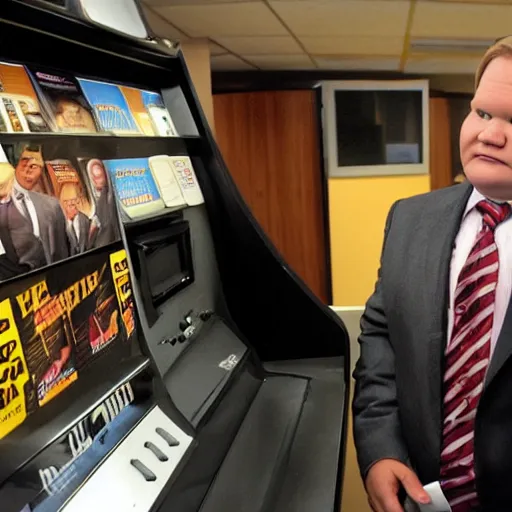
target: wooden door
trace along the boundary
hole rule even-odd
[[[429,132],[430,140],[430,176],[431,190],[435,190],[453,185],[454,181],[452,173],[452,153],[451,140],[449,103],[446,98],[438,97],[440,98],[430,98],[429,103],[429,120],[430,128]]]
[[[324,303],[328,303],[330,295],[326,259],[326,235],[324,227],[324,206],[319,123],[315,92],[310,90],[214,94],[214,112],[217,141],[227,165],[242,195],[258,221],[282,256],[309,287]]]

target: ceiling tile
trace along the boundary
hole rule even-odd
[[[399,56],[402,52],[404,41],[404,37],[381,37],[377,38],[373,37],[356,36],[348,37],[301,37],[300,39],[309,53],[316,55],[352,55],[356,56],[361,55]]]
[[[222,55],[228,53],[229,53],[227,49],[219,45],[212,41],[210,41],[209,44],[210,49],[210,53],[212,56],[215,55]]]
[[[216,41],[231,51],[241,55],[257,55],[278,54],[282,55],[287,54],[295,54],[302,53],[303,50],[293,37],[289,36],[272,36],[268,37],[217,37]]]
[[[225,54],[227,55],[213,56],[210,58],[211,66],[212,71],[243,70],[254,70],[254,67],[235,56],[230,54]]]
[[[512,5],[471,4],[424,1],[417,4],[411,32],[413,37],[426,37],[431,38],[435,37],[454,38],[488,38],[493,39],[511,33]]]
[[[303,0],[299,1],[281,0],[270,0],[271,6],[297,36],[315,36],[319,37],[344,35],[349,36],[353,35],[373,37],[384,36],[399,37],[405,34],[406,24],[409,7],[409,0],[363,0]]]
[[[192,37],[218,37],[227,36],[231,37],[242,36],[261,36],[288,35],[287,31],[266,5],[262,3],[237,3],[228,4],[163,7],[154,7],[158,12],[170,21],[186,34]]]
[[[243,56],[249,61],[261,69],[269,70],[276,69],[300,70],[309,69],[314,69],[316,68],[314,64],[304,53],[300,55],[277,55]]]
[[[448,74],[474,74],[480,61],[480,58],[463,58],[459,56],[444,56],[414,55],[409,57],[404,68],[404,72],[409,73],[425,73]]]
[[[163,18],[161,16],[145,6],[141,6],[145,15],[146,20],[149,24],[154,32],[157,36],[181,41],[185,39],[185,35],[181,32],[175,27],[170,24]]]
[[[350,58],[340,58],[314,57],[318,67],[321,69],[336,70],[359,71],[399,71],[400,58],[362,58],[358,59]]]

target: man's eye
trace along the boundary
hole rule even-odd
[[[480,117],[485,120],[489,120],[491,119],[491,115],[486,112],[479,109],[476,110],[476,111],[479,116]]]

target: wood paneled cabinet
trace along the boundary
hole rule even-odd
[[[452,169],[452,149],[451,126],[449,102],[448,98],[437,97],[429,99],[429,118],[430,128],[429,132],[430,144],[430,178],[431,190],[447,187],[454,184],[454,179]]]
[[[214,111],[217,141],[228,168],[241,193],[257,220],[286,261],[313,292],[325,303],[329,303],[330,291],[326,241],[319,119],[315,92],[311,90],[297,90],[218,94],[214,96]]]

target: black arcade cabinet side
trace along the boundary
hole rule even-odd
[[[136,1],[126,1],[122,11],[113,3],[95,0],[3,0],[0,23],[0,265],[0,346],[4,327],[6,348],[0,351],[0,390],[7,397],[0,420],[0,502],[9,504],[5,512],[100,511],[301,512],[339,510],[345,448],[349,368],[348,335],[337,317],[314,297],[273,248],[237,192],[205,120],[181,54],[175,44],[152,36]],[[21,257],[16,234],[21,230],[28,257]],[[4,202],[16,207],[5,218],[1,208]]]

